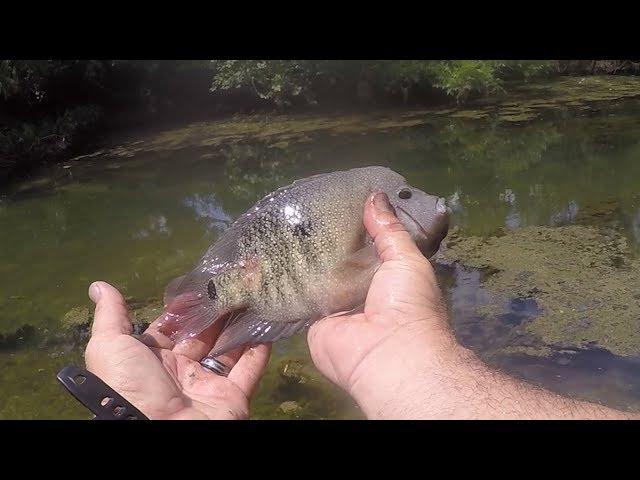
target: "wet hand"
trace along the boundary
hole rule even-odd
[[[248,419],[249,400],[265,370],[271,349],[265,345],[240,349],[218,358],[232,368],[228,377],[219,376],[201,366],[199,362],[211,349],[221,327],[215,325],[193,338],[176,345],[158,330],[156,321],[139,337],[131,336],[132,329],[124,299],[117,289],[104,282],[96,282],[89,288],[89,295],[96,305],[92,334],[85,353],[87,369],[94,373],[151,419]]]
[[[366,299],[364,313],[326,318],[314,324],[309,330],[308,341],[313,361],[323,374],[350,393],[363,409],[369,418],[385,416],[386,404],[401,405],[395,397],[408,395],[420,372],[435,368],[440,361],[439,353],[456,343],[448,325],[446,308],[431,264],[421,253],[397,217],[384,194],[371,196],[365,207],[365,225],[374,242],[382,264],[375,274]]]
[[[487,366],[472,352],[458,344],[448,322],[442,295],[430,262],[423,257],[395,215],[385,196],[376,195],[365,207],[365,225],[374,242],[382,264],[375,274],[366,299],[364,313],[331,317],[316,322],[309,331],[308,338],[311,355],[317,367],[324,375],[343,388],[357,401],[368,418],[403,419],[638,419],[638,414],[619,411],[599,405],[565,398],[551,392],[521,382]]]

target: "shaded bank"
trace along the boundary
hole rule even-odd
[[[582,62],[526,61],[363,61],[268,60],[182,61],[121,61],[117,60],[49,61],[0,60],[0,182],[27,174],[40,165],[61,160],[90,150],[100,145],[106,134],[119,129],[132,129],[145,125],[157,128],[170,124],[207,119],[248,111],[287,110],[297,112],[326,111],[455,104],[504,92],[509,81],[523,83],[535,77],[577,73],[637,74],[637,62],[596,61],[586,70]]]

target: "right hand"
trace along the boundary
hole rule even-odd
[[[364,223],[373,240],[382,264],[375,274],[369,289],[363,313],[324,318],[311,326],[308,336],[310,352],[315,365],[325,376],[348,392],[360,405],[368,417],[398,416],[397,412],[391,413],[387,408],[392,404],[399,406],[399,397],[409,394],[416,376],[440,363],[441,357],[451,347],[457,345],[447,322],[446,308],[431,264],[420,252],[409,234],[395,215],[386,195],[381,193],[371,197],[365,206]]]

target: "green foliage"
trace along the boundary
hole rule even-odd
[[[277,105],[290,105],[291,101],[302,94],[310,103],[313,99],[305,96],[309,94],[313,69],[303,61],[258,61],[228,60],[224,61],[214,62],[216,72],[212,82],[211,91],[224,91],[244,88],[249,89],[260,99],[273,101]]]
[[[468,98],[470,94],[475,92],[483,94],[488,94],[495,93],[502,90],[502,86],[501,81],[498,76],[502,63],[495,61],[461,60],[463,61],[448,61],[438,62],[433,66],[436,73],[435,86],[444,90],[447,94],[455,97],[457,101],[462,102]]]
[[[15,92],[17,88],[17,79],[16,70],[11,61],[5,60],[0,60],[0,98],[7,98]]]
[[[108,60],[0,60],[0,181],[19,169],[47,161],[52,161],[82,145],[90,132],[96,132],[102,118],[115,123],[123,116],[125,126],[141,116],[160,116],[172,118],[177,106],[188,105],[195,109],[203,110],[210,95],[207,88],[211,75],[212,64],[207,61],[130,61]]]
[[[496,61],[472,60],[438,61],[409,60],[349,61],[226,60],[214,61],[215,71],[212,83],[212,91],[242,90],[279,106],[286,106],[303,101],[316,104],[320,92],[342,93],[347,90],[355,100],[358,95],[358,85],[364,82],[378,95],[407,95],[409,90],[416,87],[424,89],[438,88],[461,103],[473,94],[489,94],[502,91],[502,79],[518,77],[523,78],[551,72],[552,63],[547,61]]]
[[[524,78],[525,80],[542,75],[549,75],[555,71],[555,62],[550,60],[548,61],[542,61],[520,60],[515,61],[510,61],[501,62],[500,68],[502,76],[506,78]]]
[[[65,111],[59,116],[45,119],[37,123],[23,122],[11,128],[0,129],[0,168],[11,169],[23,164],[37,163],[49,157],[53,157],[67,150],[73,143],[77,136],[85,133],[98,123],[102,116],[101,108],[91,105],[72,108]]]

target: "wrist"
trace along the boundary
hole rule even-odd
[[[377,346],[356,368],[347,389],[369,419],[404,419],[431,418],[439,416],[438,405],[442,403],[438,400],[449,388],[450,379],[460,377],[461,366],[470,353],[458,344],[453,333],[444,321],[435,323],[420,321],[404,325]],[[449,395],[448,402],[452,400]]]

